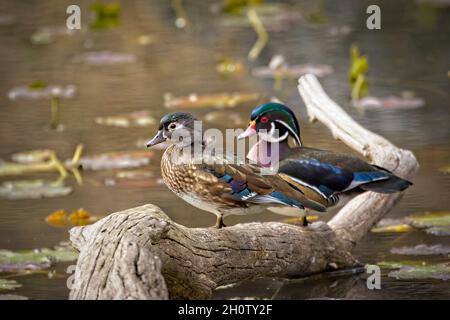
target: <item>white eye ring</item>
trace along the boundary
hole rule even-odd
[[[170,123],[168,127],[168,129],[173,130],[175,129],[177,125],[176,124],[175,122],[171,123]]]

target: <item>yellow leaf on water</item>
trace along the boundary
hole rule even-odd
[[[64,209],[60,209],[62,210],[58,210],[48,215],[45,220],[48,224],[53,226],[62,227],[66,226],[66,213]]]
[[[403,233],[412,231],[414,228],[407,224],[399,224],[397,225],[393,225],[381,227],[372,228],[371,231],[371,232],[378,233]]]
[[[68,219],[70,223],[76,226],[82,226],[90,224],[97,220],[98,219],[94,216],[93,216],[83,208],[80,208],[69,215]]]

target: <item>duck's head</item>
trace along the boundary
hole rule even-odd
[[[301,146],[302,145],[300,137],[300,128],[296,118],[292,110],[283,104],[272,102],[262,104],[254,109],[251,114],[251,120],[245,132],[239,135],[238,139],[245,138],[257,134],[264,140],[271,142],[276,142],[287,141],[290,135],[293,138],[297,145]]]
[[[181,112],[176,112],[165,115],[161,118],[158,131],[154,137],[147,143],[147,147],[151,147],[165,141],[169,141],[180,146],[186,146],[192,144],[195,140],[199,140],[201,142],[202,138],[201,125],[196,125],[197,119],[192,114]]]

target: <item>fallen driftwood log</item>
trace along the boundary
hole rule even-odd
[[[112,214],[92,225],[73,228],[70,232],[71,241],[80,252],[75,274],[74,285],[70,293],[70,299],[173,299],[182,298],[193,299],[208,298],[216,287],[258,277],[276,277],[285,278],[302,277],[331,270],[351,268],[360,265],[351,253],[351,249],[395,204],[402,197],[401,193],[385,195],[368,192],[350,201],[329,223],[320,222],[314,223],[307,228],[275,222],[240,224],[222,229],[206,228],[188,228],[174,222],[155,205],[146,205]],[[311,120],[319,120],[331,130],[334,136],[365,156],[371,161],[392,171],[403,178],[411,179],[418,168],[418,163],[410,151],[399,149],[383,138],[361,127],[326,95],[316,77],[308,75],[300,78],[298,89],[305,103]]]

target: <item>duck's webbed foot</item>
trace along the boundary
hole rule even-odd
[[[226,227],[226,226],[223,221],[223,215],[217,215],[217,219],[215,224],[214,227],[218,229],[223,228],[221,227]]]

